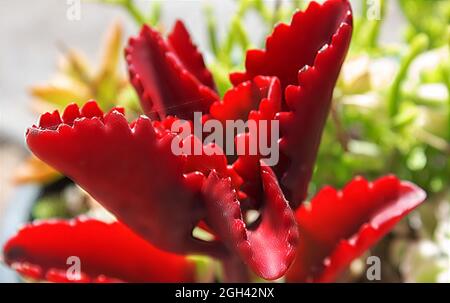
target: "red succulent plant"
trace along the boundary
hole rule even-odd
[[[387,233],[399,220],[425,200],[425,193],[414,185],[391,176],[381,178],[372,183],[357,177],[341,191],[328,187],[323,189],[308,203],[304,203],[324,125],[329,110],[335,84],[350,43],[352,31],[352,14],[348,0],[329,0],[322,4],[312,2],[304,12],[297,12],[289,25],[280,23],[266,40],[266,50],[251,50],[246,53],[245,72],[231,74],[233,86],[220,101],[212,76],[182,22],[178,21],[167,39],[145,24],[138,36],[130,39],[126,54],[131,82],[138,93],[145,114],[132,123],[128,123],[120,107],[104,114],[93,100],[81,107],[69,105],[61,116],[57,111],[42,115],[38,125],[30,128],[26,135],[27,144],[35,155],[72,179],[114,215],[118,220],[112,223],[80,218],[68,221],[33,222],[21,229],[4,247],[4,256],[7,263],[21,274],[35,279],[53,281],[69,281],[66,275],[66,261],[69,256],[80,257],[82,274],[77,280],[82,282],[137,281],[196,281],[195,262],[186,255],[197,254],[210,256],[225,264],[225,280],[230,281],[249,281],[249,269],[261,278],[272,280],[285,276],[287,281],[333,281],[355,259]],[[280,125],[279,163],[271,167],[261,161],[261,155],[243,155],[233,158],[223,155],[175,155],[170,148],[172,140],[179,135],[171,131],[171,125],[179,119],[192,120],[195,112],[202,112],[203,122],[209,119],[226,120],[278,120]],[[193,228],[203,228],[214,236],[210,242],[193,236]],[[246,218],[250,209],[259,212],[259,219],[249,223]],[[250,140],[251,132],[237,135],[236,140]],[[199,139],[192,135],[180,144]]]

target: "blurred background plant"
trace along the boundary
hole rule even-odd
[[[374,249],[373,253],[380,255],[389,268],[384,271],[384,281],[406,281],[449,282],[450,257],[448,243],[450,229],[448,224],[449,212],[443,209],[448,206],[450,198],[449,180],[450,176],[450,9],[450,1],[398,1],[408,22],[403,42],[387,45],[378,42],[384,15],[393,1],[381,1],[381,21],[367,19],[360,15],[355,22],[354,39],[336,90],[331,113],[322,142],[311,192],[325,183],[340,186],[357,173],[372,179],[382,174],[391,173],[420,185],[428,194],[428,202],[400,225]]]
[[[394,0],[371,1],[379,6],[379,18],[369,18],[369,1],[355,0],[356,4],[354,38],[335,91],[333,106],[325,130],[310,191],[311,196],[325,184],[341,187],[357,174],[372,179],[389,172],[417,184],[428,192],[428,202],[401,224],[369,253],[382,257],[382,281],[450,282],[450,50],[450,1],[410,0],[396,0],[407,21],[403,40],[388,44],[379,42],[380,29]],[[117,104],[123,106],[131,118],[139,114],[138,100],[125,75],[118,66],[123,50],[121,23],[112,23],[104,43],[100,66],[95,71],[80,52],[62,46],[64,53],[56,78],[45,85],[34,86],[30,93],[35,97],[33,108],[42,111],[63,107],[71,102],[84,102],[89,99],[97,99],[105,110]],[[229,72],[243,69],[243,59],[247,49],[264,46],[264,38],[277,22],[288,22],[294,10],[305,8],[309,1],[287,1],[239,0],[224,32],[219,30],[216,17],[220,12],[206,2],[204,9],[206,23],[204,27],[208,40],[208,49],[204,50],[208,67],[212,70],[220,95],[224,93],[231,85],[228,79]],[[68,217],[87,212],[104,215],[97,204],[67,179],[32,156],[16,172],[15,179],[17,183],[39,183],[47,189],[35,205],[32,214],[32,218]],[[166,25],[160,21],[165,8],[161,1],[146,2],[147,7],[139,6],[132,0],[94,0],[98,2],[123,8],[135,22],[137,27],[146,22],[164,32]],[[365,257],[355,261],[344,281],[364,281]],[[246,23],[249,15],[256,16],[263,33],[259,35],[249,32]]]

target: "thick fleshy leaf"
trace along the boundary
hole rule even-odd
[[[281,160],[275,170],[280,178],[286,197],[293,207],[297,207],[306,197],[308,185],[312,174],[325,122],[330,108],[334,86],[347,51],[351,36],[351,26],[344,22],[334,35],[330,45],[322,49],[317,55],[312,67],[306,67],[298,73],[298,86],[288,86],[285,92],[285,98],[289,111],[279,113],[277,117],[280,121],[280,131],[281,135],[280,146]]]
[[[6,243],[3,252],[6,263],[26,277],[38,280],[44,280],[52,282],[113,282],[117,281],[130,282],[195,282],[195,264],[184,257],[159,250],[146,241],[135,234],[120,222],[107,223],[91,219],[75,219],[70,221],[57,220],[53,221],[31,223],[22,228],[19,232]],[[79,276],[72,276],[77,273],[69,269],[78,260],[69,257],[78,257],[81,272]]]
[[[208,175],[214,169],[221,177],[230,177],[234,188],[239,189],[242,183],[242,179],[232,166],[228,165],[226,156],[220,147],[213,143],[204,145],[199,139],[192,135],[183,140],[183,145],[189,142],[191,149],[191,153],[186,156],[186,162],[184,166],[184,173],[187,174],[196,172],[200,172],[204,175]],[[194,152],[193,147],[197,143],[201,148],[201,154],[197,155]]]
[[[236,85],[253,78],[256,74],[279,77],[284,95],[282,107],[283,111],[276,116],[280,121],[281,136],[280,145],[280,162],[274,169],[279,179],[285,195],[292,207],[296,207],[305,199],[324,125],[329,111],[333,90],[350,42],[352,29],[352,17],[351,8],[348,0],[328,0],[323,5],[312,1],[304,12],[297,12],[293,17],[290,25],[281,24],[276,27],[272,35],[267,38],[265,50],[252,50],[247,52],[245,73],[238,73],[231,75],[232,82]]]
[[[181,32],[180,25],[176,26],[174,32],[171,36],[173,47],[159,33],[145,24],[138,36],[130,39],[126,52],[126,56],[131,82],[140,96],[142,107],[147,115],[163,119],[168,115],[174,115],[187,120],[192,119],[194,111],[207,113],[211,104],[219,98],[213,89],[201,83],[207,78],[207,70],[201,70],[200,54],[194,51],[194,46],[183,40],[189,38]],[[195,78],[200,74],[202,79]],[[191,61],[186,58],[192,56]],[[182,55],[181,59],[178,54]]]
[[[224,122],[227,120],[248,120],[250,114],[255,115],[258,109],[265,113],[272,112],[271,118],[281,109],[280,104],[280,91],[279,82],[275,77],[257,76],[256,77],[248,81],[242,83],[231,89],[226,92],[222,101],[217,101],[211,105],[210,112],[211,116],[214,118]]]
[[[214,255],[218,251],[211,244],[194,239],[191,234],[193,229],[204,216],[204,209],[197,197],[200,190],[202,176],[197,174],[183,176],[184,162],[182,158],[174,155],[171,150],[172,134],[167,133],[158,135],[147,117],[142,116],[130,126],[121,112],[114,110],[105,115],[92,100],[79,110],[75,104],[67,107],[61,119],[58,112],[48,113],[41,116],[40,124],[29,129],[26,137],[28,145],[35,155],[72,179],[94,197],[100,203],[141,236],[160,248],[177,253],[206,253]]]
[[[312,200],[310,205],[304,204],[296,211],[296,217],[299,228],[300,239],[295,260],[287,274],[287,280],[292,282],[317,281],[327,282],[335,280],[339,275],[353,260],[361,255],[392,229],[395,224],[426,199],[426,193],[411,183],[401,181],[393,176],[387,176],[370,183],[362,178],[356,178],[341,191],[328,187],[321,190]]]
[[[232,188],[230,179],[219,177],[213,170],[208,177],[203,185],[202,192],[205,198],[205,203],[207,210],[207,222],[231,251],[237,253],[257,274],[263,278],[271,280],[281,277],[286,271],[294,258],[295,248],[298,238],[298,232],[293,212],[284,198],[275,176],[269,167],[262,165],[261,170],[265,196],[265,201],[260,220],[254,227],[247,227],[244,222],[236,192]]]
[[[245,203],[257,208],[259,204],[263,199],[262,183],[260,171],[260,161],[263,157],[260,148],[260,134],[266,134],[266,144],[270,149],[271,135],[271,123],[281,108],[281,100],[280,81],[275,77],[268,77],[258,76],[252,80],[240,84],[228,92],[225,96],[223,104],[214,103],[211,108],[211,115],[214,117],[219,117],[233,120],[238,118],[250,121],[255,121],[257,124],[257,133],[248,132],[236,135],[235,146],[245,146],[245,154],[239,156],[233,164],[233,168],[243,179],[243,184],[241,190],[247,194],[249,199]],[[255,144],[256,141],[258,148],[256,154],[250,153],[250,144]],[[261,127],[263,120],[267,123],[267,128]],[[264,157],[271,156],[265,154]]]
[[[183,22],[179,20],[177,20],[171,32],[168,36],[168,42],[177,55],[179,59],[183,64],[186,69],[190,72],[203,84],[207,86],[215,91],[216,88],[211,72],[206,68],[202,54],[198,50],[196,46],[192,41],[190,36]]]
[[[305,66],[312,66],[318,53],[325,45],[330,44],[332,37],[343,24],[351,25],[352,21],[350,3],[346,0],[328,0],[323,5],[313,1],[304,12],[300,11],[296,13],[293,17],[290,25],[282,23],[276,26],[272,34],[266,40],[265,50],[254,49],[247,52],[245,64],[246,70],[244,73],[235,73],[230,76],[232,83],[236,85],[244,81],[249,80],[258,75],[276,76],[280,79],[283,91],[288,85],[298,85],[297,72]]]

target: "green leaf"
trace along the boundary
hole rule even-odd
[[[422,52],[428,47],[428,38],[425,34],[421,34],[416,36],[412,42],[408,51],[406,55],[402,58],[399,70],[395,78],[389,93],[388,99],[389,113],[391,117],[395,117],[398,114],[402,98],[401,93],[401,87],[406,77],[409,68],[414,59]]]
[[[63,199],[56,195],[50,196],[45,196],[37,201],[32,210],[32,215],[34,219],[41,219],[62,218],[68,218],[71,216],[67,208]]]

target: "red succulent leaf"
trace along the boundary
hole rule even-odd
[[[211,72],[206,68],[202,54],[198,50],[196,46],[192,41],[190,36],[183,22],[179,20],[177,20],[171,32],[168,36],[168,42],[186,69],[194,75],[203,85],[207,86],[216,92],[216,88]]]
[[[335,280],[342,271],[356,258],[373,245],[392,229],[395,224],[425,200],[426,196],[425,192],[411,183],[401,181],[394,176],[385,176],[371,183],[360,177],[353,180],[340,192],[328,186],[321,190],[312,200],[310,205],[304,204],[296,211],[296,215],[300,236],[296,259],[287,274],[287,280],[292,282],[315,281],[329,282]]]
[[[306,10],[297,12],[293,17],[290,25],[282,23],[276,26],[272,34],[266,40],[266,50],[253,49],[247,52],[245,64],[246,70],[244,73],[235,73],[230,75],[231,82],[235,85],[259,75],[275,76],[279,78],[283,89],[289,85],[297,85],[297,75],[299,70],[308,65],[312,66],[318,53],[323,47],[331,42],[331,38],[335,35],[337,30],[345,24],[351,27],[352,19],[350,3],[346,0],[329,0],[322,4],[315,2],[311,2]],[[340,66],[339,62],[333,64]]]
[[[263,201],[262,190],[262,183],[260,171],[260,160],[268,155],[262,156],[260,149],[256,155],[252,155],[249,150],[250,145],[252,142],[259,142],[260,132],[266,131],[266,143],[270,143],[271,139],[272,127],[271,123],[281,108],[281,98],[280,83],[278,79],[274,77],[255,77],[254,82],[258,79],[266,79],[266,81],[270,81],[267,96],[260,101],[258,109],[250,111],[248,118],[249,121],[253,121],[258,122],[267,121],[267,130],[260,129],[261,124],[258,124],[258,130],[257,134],[249,132],[237,135],[235,142],[236,146],[242,145],[245,146],[245,154],[239,156],[233,164],[233,168],[242,178],[244,182],[241,189],[248,195],[249,199],[247,202],[254,207],[259,208],[259,202]],[[251,138],[257,136],[258,138]],[[257,146],[261,146],[259,143]]]
[[[28,226],[9,242],[5,248],[6,261],[17,270],[31,277],[53,281],[67,281],[65,272],[67,255],[79,255],[89,263],[78,281],[153,281],[155,273],[150,267],[166,266],[165,259],[174,267],[162,279],[160,269],[157,274],[158,279],[192,281],[192,264],[174,253],[199,253],[214,256],[225,262],[244,262],[259,276],[271,280],[287,274],[288,281],[331,281],[356,258],[388,232],[397,222],[425,199],[425,193],[410,183],[400,181],[394,177],[384,177],[371,184],[361,178],[354,180],[340,192],[328,187],[321,191],[309,205],[302,205],[294,215],[291,206],[295,208],[305,199],[323,129],[329,110],[334,87],[351,39],[352,17],[349,0],[329,0],[323,4],[311,3],[306,11],[295,14],[290,25],[280,24],[266,41],[266,50],[251,50],[246,55],[246,72],[230,75],[235,87],[226,93],[223,101],[219,101],[212,78],[183,24],[178,21],[166,40],[150,27],[144,25],[138,37],[130,39],[126,54],[131,80],[139,95],[144,110],[155,122],[144,116],[129,124],[120,108],[104,114],[94,102],[88,102],[81,110],[75,105],[68,106],[61,118],[57,111],[42,115],[38,126],[33,126],[27,133],[27,143],[36,156],[71,178],[133,230],[133,233],[120,223],[107,224],[95,221],[56,222]],[[202,112],[202,124],[213,118],[218,120],[279,121],[281,136],[279,142],[280,160],[273,170],[264,163],[262,154],[249,155],[249,142],[255,139],[250,132],[236,135],[236,143],[245,142],[246,152],[231,167],[222,151],[213,155],[208,151],[221,149],[214,144],[204,145],[191,133],[185,138],[170,128],[180,118],[192,127],[194,111]],[[256,203],[261,218],[247,226],[244,219],[246,207],[240,203],[248,200]],[[200,154],[175,154],[172,149],[175,138],[181,147],[197,142],[201,149]],[[194,226],[200,226],[214,234],[215,240],[211,242],[202,241],[191,236]],[[123,253],[122,244],[130,250],[124,267],[114,267],[111,261]],[[62,247],[66,235],[72,235],[76,242]],[[145,268],[134,268],[136,260],[142,260]],[[85,238],[95,241],[97,236],[103,239],[91,245]],[[270,125],[265,135],[269,138],[273,130]],[[171,252],[161,252],[151,245]],[[95,232],[92,239],[87,232]]]
[[[210,110],[211,117],[223,122],[227,120],[248,120],[250,115],[257,115],[256,110],[259,109],[258,113],[262,111],[267,116],[266,119],[270,119],[274,116],[276,112],[280,111],[280,85],[278,80],[274,77],[260,76],[256,76],[250,80],[246,81],[227,91],[224,96],[223,101],[217,101],[212,104]]]
[[[288,86],[285,92],[285,99],[289,111],[278,113],[277,117],[280,121],[280,131],[281,135],[280,146],[281,160],[275,170],[280,178],[286,197],[295,209],[306,197],[308,185],[312,174],[323,129],[330,107],[334,86],[347,51],[351,36],[351,26],[343,22],[333,37],[331,44],[320,51],[316,56],[313,67],[306,66],[298,74],[298,86]]]
[[[168,42],[163,38],[160,33],[144,24],[138,37],[131,38],[126,49],[126,56],[131,82],[140,96],[141,104],[146,114],[152,117],[163,119],[168,115],[175,115],[183,119],[192,119],[194,111],[207,113],[211,104],[218,99],[216,92],[209,87],[207,70],[202,67],[203,63],[201,57],[186,35],[182,26],[178,22]],[[196,76],[202,77],[199,80]],[[206,85],[200,81],[205,81]]]
[[[174,122],[180,120],[177,118],[172,116],[168,116],[163,120],[154,120],[153,119],[152,124],[156,133],[159,138],[161,138],[172,133],[171,127]],[[133,123],[130,123],[130,127],[134,127],[135,122],[131,122]]]
[[[214,103],[211,108],[211,115],[214,117],[219,117],[233,120],[238,118],[258,123],[262,121],[267,121],[267,129],[261,129],[257,123],[257,133],[248,132],[237,135],[235,139],[235,146],[245,146],[245,154],[239,156],[233,164],[233,168],[243,179],[243,184],[241,190],[247,194],[250,199],[248,202],[256,208],[263,199],[260,169],[261,149],[254,155],[249,151],[250,144],[256,144],[253,142],[259,142],[259,137],[260,133],[266,132],[267,143],[270,143],[271,131],[271,121],[274,120],[275,116],[281,109],[281,93],[279,80],[275,77],[256,76],[252,81],[243,82],[226,93],[223,104]]]
[[[26,277],[38,280],[44,280],[54,282],[195,282],[195,263],[182,256],[162,251],[138,236],[120,222],[107,223],[91,219],[76,219],[69,221],[59,220],[30,223],[24,227],[13,237],[6,244],[3,251],[6,263]],[[74,256],[79,258],[81,272],[79,277],[71,277],[66,274],[71,264],[68,264],[68,258]]]
[[[329,0],[322,4],[312,2],[304,12],[299,11],[293,17],[290,25],[282,24],[277,26],[271,36],[267,38],[265,50],[251,50],[247,52],[245,73],[232,74],[231,79],[234,85],[247,81],[257,75],[275,76],[281,81],[281,89],[285,93],[282,106],[283,111],[276,116],[280,121],[280,162],[274,169],[279,179],[285,195],[290,202],[292,207],[296,207],[305,199],[324,125],[329,111],[333,90],[350,42],[352,29],[352,15],[349,0]]]
[[[208,223],[231,251],[236,253],[261,277],[272,280],[281,277],[286,271],[294,258],[296,244],[298,237],[298,232],[293,212],[284,198],[277,181],[276,177],[268,166],[261,165],[261,171],[266,201],[262,210],[260,220],[256,227],[251,228],[247,227],[243,220],[239,202],[236,193],[232,188],[230,179],[219,177],[213,170],[210,174],[203,185],[202,191],[205,198]]]
[[[208,175],[213,170],[223,177],[230,177],[234,188],[239,189],[242,183],[242,179],[232,166],[228,165],[226,156],[219,145],[212,143],[204,145],[198,138],[193,135],[189,135],[183,142],[183,145],[189,143],[191,147],[191,153],[186,156],[186,161],[184,167],[184,173],[189,174],[187,173],[199,172],[204,175]],[[196,144],[201,147],[201,153],[196,155],[192,147]]]
[[[79,111],[76,105],[71,105],[65,110],[62,122],[58,112],[42,115],[40,125],[29,129],[26,137],[28,145],[35,155],[72,179],[121,220],[139,234],[153,244],[163,249],[177,253],[191,253],[196,252],[214,254],[218,252],[219,248],[193,238],[192,230],[204,216],[204,209],[198,198],[202,177],[198,174],[183,176],[184,162],[182,157],[175,156],[171,149],[172,134],[162,134],[160,138],[155,131],[150,120],[143,115],[130,126],[121,112],[114,110],[104,116],[95,102],[91,101]],[[177,222],[172,225],[167,222]]]

